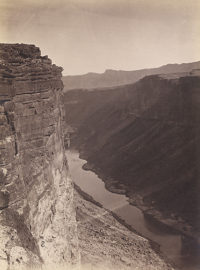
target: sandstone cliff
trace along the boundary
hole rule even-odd
[[[68,177],[68,168],[65,156],[61,123],[63,119],[62,108],[62,88],[61,73],[62,69],[52,64],[50,59],[46,56],[42,57],[39,48],[32,45],[14,44],[0,44],[0,166],[0,269],[12,269],[20,265],[24,266],[46,264],[68,264],[76,263],[79,259],[77,245],[75,211],[73,205],[73,190],[71,181]]]

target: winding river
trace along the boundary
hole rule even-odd
[[[102,204],[104,208],[108,209],[115,213],[121,218],[128,224],[143,236],[148,238],[159,244],[161,249],[162,253],[172,261],[178,266],[185,270],[195,270],[200,269],[197,265],[197,261],[194,257],[194,253],[192,252],[193,256],[190,254],[186,256],[183,252],[185,249],[185,241],[183,242],[180,234],[172,232],[167,231],[163,228],[151,222],[146,218],[144,216],[142,211],[136,207],[129,204],[127,196],[109,192],[105,187],[104,183],[94,172],[85,170],[81,167],[86,163],[86,160],[80,159],[78,151],[67,150],[66,153],[69,165],[70,173],[73,180],[83,191],[92,196],[94,200]],[[187,250],[188,248],[188,242],[187,244]]]

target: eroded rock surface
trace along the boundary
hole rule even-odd
[[[68,177],[68,168],[64,150],[61,124],[63,119],[62,110],[62,87],[61,74],[62,68],[52,65],[51,60],[46,56],[42,57],[39,49],[33,45],[15,44],[0,44],[0,172],[0,269],[12,269],[21,265],[25,267],[44,264],[75,264],[79,259],[79,255],[77,245],[75,211],[73,205],[73,190],[71,181]]]

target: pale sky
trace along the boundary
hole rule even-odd
[[[89,72],[103,72],[107,69],[128,70],[132,70],[144,68],[157,67],[169,63],[179,63],[196,61],[200,60],[200,0],[0,0],[0,42],[7,43],[23,43],[34,44],[40,47],[43,55],[47,55],[52,59],[54,63],[64,68],[63,74],[83,74]]]

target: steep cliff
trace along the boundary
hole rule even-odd
[[[70,115],[66,120],[78,131],[73,137],[74,146],[78,148],[90,164],[89,168],[94,170],[104,178],[107,188],[115,192],[125,192],[129,197],[131,202],[145,209],[147,213],[158,216],[159,219],[165,219],[169,224],[176,225],[185,233],[199,237],[200,212],[199,205],[199,188],[200,184],[199,177],[200,138],[199,134],[200,106],[200,78],[196,76],[188,76],[175,79],[168,79],[158,76],[148,76],[134,84],[123,86],[109,90],[89,91],[74,90],[67,92],[65,96],[66,112],[70,111]]]
[[[39,265],[43,263],[47,265],[58,264],[72,264],[79,261],[79,255],[77,245],[75,211],[73,205],[73,189],[71,181],[68,177],[68,167],[64,150],[62,128],[61,124],[63,120],[62,99],[62,92],[63,84],[61,80],[61,73],[62,69],[52,64],[50,59],[46,56],[42,57],[39,49],[33,45],[15,44],[0,44],[0,166],[0,269],[22,266]]]

